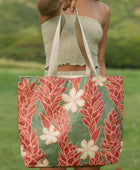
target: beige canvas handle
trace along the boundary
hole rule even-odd
[[[84,59],[86,64],[86,75],[91,75],[91,71],[93,72],[96,77],[97,75],[97,73],[95,67],[94,62],[91,55],[88,45],[83,28],[82,27],[82,23],[81,25],[80,19],[79,17],[77,8],[74,10],[76,11],[75,24],[75,31],[78,44],[82,54],[83,54]],[[48,72],[48,76],[57,76],[58,61],[59,53],[60,40],[61,34],[65,24],[66,20],[66,18],[63,9],[61,9],[61,13],[60,16],[56,30],[53,42],[51,54],[50,59]]]

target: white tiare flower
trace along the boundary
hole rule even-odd
[[[22,144],[20,148],[21,150],[21,155],[23,159],[26,155],[26,152],[24,152],[24,148]]]
[[[94,77],[93,76],[92,81],[96,81],[95,82],[96,87],[97,85],[102,86],[105,84],[103,82],[107,81],[106,80],[106,78],[102,76],[96,76],[98,77]]]
[[[72,88],[69,93],[69,95],[65,94],[62,95],[62,99],[67,103],[63,105],[63,108],[66,110],[71,110],[73,113],[77,111],[77,105],[81,107],[84,106],[85,102],[81,97],[83,95],[84,91],[85,90],[80,89],[76,94],[76,89],[74,88]]]
[[[41,141],[42,140],[45,140],[45,144],[48,145],[52,143],[55,143],[59,140],[57,138],[60,133],[59,131],[54,131],[54,125],[52,125],[49,127],[49,131],[47,128],[43,127],[43,132],[44,134],[40,136]]]
[[[81,145],[82,147],[77,149],[78,152],[81,152],[81,157],[79,158],[83,159],[86,159],[87,157],[88,156],[93,159],[95,156],[95,152],[100,148],[98,146],[94,145],[94,140],[91,139],[87,144],[87,141],[85,140],[81,141]]]
[[[38,161],[37,164],[39,167],[47,167],[49,164],[48,160],[46,159],[42,161]]]

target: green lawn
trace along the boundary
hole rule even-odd
[[[19,145],[18,128],[17,105],[17,92],[18,76],[29,75],[44,76],[44,70],[39,68],[38,69],[18,68],[10,68],[4,67],[6,68],[0,68],[0,170],[7,170],[5,169],[14,170],[24,170],[29,169],[24,166],[20,153]],[[117,165],[111,165],[101,168],[103,170],[114,170],[118,167],[122,168],[122,170],[140,170],[140,134],[140,120],[139,116],[140,112],[140,91],[139,87],[140,81],[140,70],[131,70],[127,69],[123,70],[117,69],[108,69],[108,75],[122,75],[124,79],[124,91],[125,95],[124,107],[125,105],[124,114],[124,142],[123,151],[119,161]],[[32,169],[34,168],[29,168]]]

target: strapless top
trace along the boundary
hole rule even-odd
[[[83,56],[78,45],[78,43],[76,39],[74,22],[75,20],[75,16],[73,15],[65,15],[66,17],[66,22],[63,29],[61,34],[60,45],[59,54],[58,65],[68,64],[73,65],[78,65],[82,66],[85,65],[85,61]],[[103,30],[101,25],[98,20],[95,19],[90,17],[83,16],[79,16],[86,37],[93,60],[95,64],[99,69],[100,67],[98,61],[98,45],[99,43],[102,39],[103,34]],[[49,67],[49,61],[51,53],[52,45],[56,29],[58,22],[60,16],[56,16],[46,21],[42,24],[41,23],[42,35],[44,45],[46,57],[46,64],[45,68]]]

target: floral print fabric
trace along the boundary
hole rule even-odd
[[[48,145],[52,143],[56,143],[57,141],[57,136],[58,136],[60,132],[58,131],[54,131],[54,127],[52,124],[49,128],[49,131],[48,129],[44,127],[43,129],[43,133],[45,133],[39,137],[41,138],[39,139],[47,141],[44,143],[47,145]]]
[[[74,78],[52,77],[19,77],[18,90],[18,120],[21,155],[27,167],[62,167],[85,166],[89,166],[113,164],[118,162],[122,150],[123,124],[124,92],[123,91],[123,78],[120,76],[110,76],[104,77],[100,76],[96,77],[92,76],[85,76]]]
[[[74,88],[73,87],[70,91],[69,95],[65,94],[62,94],[62,99],[66,102],[68,102],[62,106],[64,107],[63,108],[66,110],[71,110],[73,113],[77,111],[77,106],[81,106],[81,108],[84,104],[86,102],[82,99],[81,98],[82,94],[83,96],[84,91],[80,89],[77,93],[76,95],[76,89]]]
[[[87,143],[88,142],[84,139],[85,140],[81,141],[81,144],[82,148],[78,148],[77,151],[82,153],[82,154],[80,158],[82,159],[86,159],[88,155],[90,158],[94,158],[95,157],[95,153],[98,149],[98,146],[94,145],[94,141],[92,139]]]

